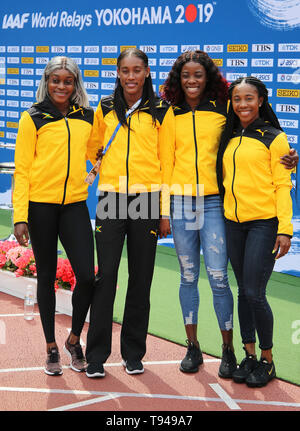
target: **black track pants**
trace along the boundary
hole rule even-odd
[[[121,335],[121,354],[124,360],[141,360],[146,353],[146,341],[148,326],[150,306],[150,291],[154,268],[159,220],[156,216],[143,219],[133,219],[129,216],[121,219],[117,210],[117,218],[101,219],[101,215],[97,210],[96,227],[95,231],[98,260],[98,271],[90,314],[90,322],[87,340],[86,354],[88,362],[104,363],[107,359],[111,352],[112,332],[113,308],[116,291],[119,264],[125,239],[127,238],[128,271],[129,275]],[[159,194],[151,194],[159,206]],[[128,206],[132,200],[128,198]]]
[[[82,201],[66,205],[30,202],[29,207],[28,227],[37,268],[37,297],[43,329],[47,343],[55,342],[54,318],[55,314],[55,295],[54,284],[56,276],[57,260],[57,247],[59,238],[65,250],[76,277],[76,285],[73,292],[72,299],[73,312],[72,319],[72,331],[74,335],[79,336],[81,332],[91,301],[94,285],[94,253],[93,234],[86,202]]]

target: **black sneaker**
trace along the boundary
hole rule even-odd
[[[248,353],[244,347],[245,353],[246,351],[246,356],[242,361],[237,369],[233,372],[232,377],[234,382],[237,383],[244,383],[252,371],[257,367],[258,363],[257,358],[256,360],[256,355],[252,355],[248,354]]]
[[[269,363],[266,359],[261,358],[257,366],[253,371],[254,372],[250,373],[246,380],[246,382],[247,386],[252,387],[262,387],[264,386],[276,376],[275,367],[274,362]]]
[[[122,364],[125,368],[125,371],[129,374],[140,374],[144,373],[144,370],[143,365],[141,361],[132,361],[124,360],[123,359]]]
[[[219,377],[224,378],[231,378],[234,371],[236,370],[237,366],[236,358],[234,353],[230,348],[229,346],[225,345],[226,346],[222,345],[223,349],[222,358],[218,373]]]
[[[92,378],[104,377],[105,375],[103,364],[94,363],[90,363],[87,367],[86,372],[87,377]]]
[[[190,340],[186,340],[187,344],[188,344],[186,356],[185,357],[182,361],[180,366],[180,370],[183,372],[188,373],[193,373],[198,371],[199,367],[203,362],[202,351],[201,353],[200,347],[197,347],[194,343],[189,341]]]

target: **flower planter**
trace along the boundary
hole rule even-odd
[[[30,277],[16,277],[15,273],[8,271],[0,270],[0,292],[3,292],[19,298],[24,299],[26,288],[28,284],[32,285],[34,291],[35,297],[35,303],[36,301],[36,292],[37,282],[36,278]],[[58,289],[56,292],[56,311],[63,314],[70,316],[72,315],[72,292],[68,290],[62,289]],[[89,312],[85,321],[89,322]]]

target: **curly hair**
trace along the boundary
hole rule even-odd
[[[184,65],[189,62],[195,62],[200,64],[205,68],[207,80],[206,87],[204,93],[205,96],[218,100],[222,103],[226,103],[228,96],[228,83],[212,59],[204,51],[197,50],[193,51],[187,51],[180,55],[175,61],[163,86],[161,97],[168,101],[170,103],[174,105],[182,103],[185,98],[184,92],[181,86],[181,70]]]

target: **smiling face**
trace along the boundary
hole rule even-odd
[[[263,97],[259,96],[257,88],[253,85],[242,82],[233,89],[232,94],[232,106],[235,113],[239,118],[241,123],[242,127],[245,128],[255,120],[259,117],[259,108],[263,101]]]
[[[117,68],[118,77],[120,80],[120,85],[122,86],[125,99],[129,106],[134,103],[142,97],[143,90],[145,79],[149,76],[150,68],[145,65],[142,59],[134,55],[129,55],[124,57],[121,61],[118,70]]]
[[[182,89],[185,95],[185,99],[188,104],[193,108],[199,104],[204,92],[206,85],[207,81],[207,77],[205,68],[201,64],[192,61],[185,64],[182,68],[180,77]]]
[[[75,80],[74,75],[65,69],[57,69],[49,75],[48,82],[48,93],[54,105],[61,111],[65,111],[69,105],[69,101],[74,91],[75,87]]]

